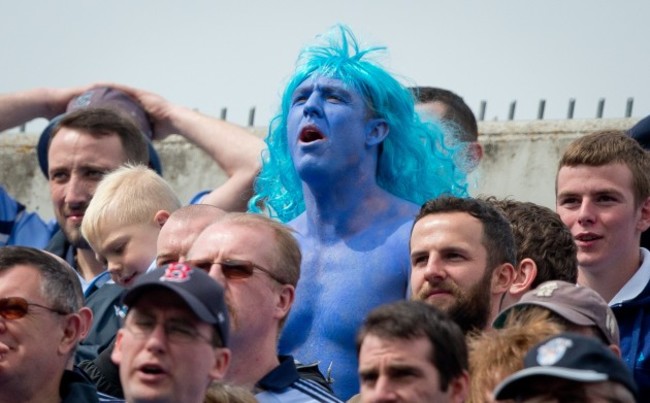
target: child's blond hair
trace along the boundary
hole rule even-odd
[[[173,190],[167,182],[152,170],[143,165],[133,165],[127,164],[106,175],[97,186],[95,193],[85,212],[81,228],[84,237],[92,246],[107,235],[103,233],[104,225],[109,222],[113,225],[127,225],[152,223],[157,212],[164,209],[170,213],[181,207],[181,203]]]

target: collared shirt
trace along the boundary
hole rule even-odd
[[[342,400],[338,399],[317,382],[311,380],[300,378],[293,357],[289,356],[279,356],[280,364],[260,380],[256,385],[256,389],[260,391],[255,396],[259,402],[264,403],[278,402],[287,403],[320,402],[342,402]]]
[[[635,273],[609,302],[609,307],[619,303],[633,299],[640,295],[650,281],[650,251],[644,248],[640,248],[641,252],[641,258],[642,262],[640,267]]]

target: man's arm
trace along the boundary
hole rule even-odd
[[[252,184],[261,166],[261,152],[265,146],[263,141],[242,127],[225,121],[208,116],[188,108],[173,104],[156,94],[149,92],[117,84],[107,84],[127,93],[140,102],[150,116],[154,124],[154,139],[162,139],[173,133],[182,135],[189,141],[205,151],[225,172],[228,176],[228,180],[203,198],[202,203],[212,204],[227,211],[246,211],[246,205],[253,192]]]
[[[39,88],[5,94],[0,94],[0,131],[6,130],[23,124],[33,119],[41,117],[51,119],[57,116],[65,111],[67,104],[71,99],[87,90],[90,86],[77,87],[60,89],[50,88]]]

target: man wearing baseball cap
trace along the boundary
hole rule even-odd
[[[592,289],[567,282],[556,280],[552,280],[541,284],[536,288],[524,294],[519,302],[503,311],[498,315],[493,324],[496,329],[521,323],[527,317],[522,312],[535,307],[550,311],[551,319],[559,322],[566,331],[571,331],[594,337],[610,348],[613,352],[620,356],[620,341],[618,325],[611,309],[602,297]]]
[[[556,401],[589,402],[595,401],[629,403],[636,403],[637,387],[629,370],[622,361],[601,343],[591,338],[572,333],[562,333],[538,344],[528,352],[524,360],[524,368],[507,378],[495,388],[494,395],[497,400],[514,399],[518,402],[538,401]]]
[[[230,351],[227,347],[229,328],[229,318],[224,298],[224,289],[204,271],[184,264],[173,263],[149,272],[137,279],[135,284],[124,296],[123,301],[128,310],[122,327],[118,332],[112,358],[119,367],[120,377],[127,402],[172,402],[197,403],[202,402],[211,381],[222,379],[227,371],[230,359]]]

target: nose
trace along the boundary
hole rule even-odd
[[[439,258],[434,256],[430,256],[426,266],[424,275],[426,280],[431,281],[435,279],[440,280],[446,278],[447,273],[442,262]]]
[[[396,402],[396,394],[392,385],[389,378],[385,376],[380,376],[377,380],[375,385],[374,396],[373,402],[378,403]]]
[[[107,271],[112,275],[119,275],[122,271],[122,266],[118,262],[112,261],[108,261],[107,264]]]
[[[223,273],[221,264],[212,264],[208,273],[210,277],[214,279],[221,285],[225,288],[226,286],[226,278]]]
[[[166,342],[167,340],[164,326],[164,322],[162,323],[156,323],[156,325],[152,331],[147,338],[145,346],[147,350],[153,353],[161,353],[165,351]]]
[[[578,223],[583,226],[593,224],[595,221],[596,216],[594,207],[592,202],[588,200],[583,200],[578,211]]]
[[[71,205],[73,207],[79,206],[85,204],[89,199],[89,192],[86,184],[79,175],[72,174],[66,186],[65,200],[67,204]]]
[[[323,115],[321,101],[320,96],[318,91],[313,91],[309,96],[305,102],[303,110],[303,115],[306,117],[322,117]]]

